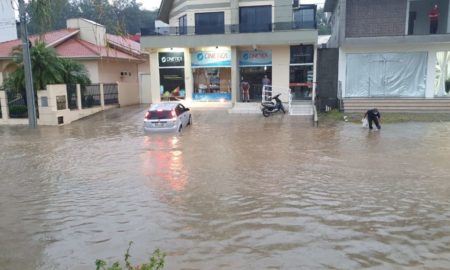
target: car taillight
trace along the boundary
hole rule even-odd
[[[151,115],[151,112],[149,111],[147,111],[145,115],[145,119],[150,119]]]
[[[172,117],[175,118],[176,118],[176,113],[173,109],[171,112]]]

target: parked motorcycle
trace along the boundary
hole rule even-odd
[[[268,117],[272,114],[281,111],[285,114],[285,110],[281,100],[280,101],[279,96],[282,94],[278,94],[274,96],[269,100],[269,101],[261,103],[262,108],[261,106],[262,113],[264,117]],[[275,99],[275,103],[271,101]]]

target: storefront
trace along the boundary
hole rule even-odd
[[[267,75],[266,83],[271,84],[272,78],[272,50],[257,50],[253,51],[240,51],[239,55],[240,77],[241,82],[248,82],[250,86],[249,93],[249,97],[251,101],[260,101],[262,97],[263,80]],[[239,90],[239,99],[237,100],[242,100],[242,94]]]
[[[194,52],[191,57],[191,62],[193,78],[193,89],[192,100],[197,101],[231,101],[231,50],[227,49],[212,49],[214,50],[198,51]]]
[[[184,56],[184,52],[158,52],[159,66],[160,88],[160,96],[161,100],[168,100],[185,99],[186,95],[185,81]]]

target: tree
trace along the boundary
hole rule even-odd
[[[36,8],[36,4],[28,7],[30,17],[29,32],[33,34],[65,28],[67,19],[81,17],[97,22],[105,26],[108,33],[121,35],[132,34],[139,33],[141,28],[148,27],[153,24],[157,15],[157,11],[141,10],[141,5],[134,0],[115,0],[111,1],[105,0],[77,0],[73,1],[65,0],[57,0],[55,1],[48,1],[39,8]],[[39,18],[43,15],[48,14],[48,10],[53,10],[50,20]]]
[[[30,53],[31,59],[31,66],[33,77],[33,84],[35,91],[45,89],[48,84],[58,84],[62,83],[67,84],[80,84],[85,85],[91,83],[87,71],[83,65],[72,60],[59,58],[56,52],[53,48],[47,47],[45,43],[38,41],[31,49]],[[9,67],[15,69],[5,81],[4,84],[4,88],[11,93],[19,93],[25,96],[25,80],[23,56],[23,52],[21,47],[15,47],[12,53],[13,60]]]
[[[319,35],[330,35],[331,33],[331,25],[329,20],[329,16],[325,13],[323,7],[322,7],[317,10],[317,12],[316,16]]]

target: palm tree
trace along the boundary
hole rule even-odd
[[[30,50],[31,63],[33,78],[33,84],[35,91],[45,89],[47,84],[56,84],[64,82],[62,76],[64,68],[55,51],[53,48],[46,47],[45,43],[41,42],[37,42]],[[9,65],[16,70],[11,73],[11,80],[16,81],[10,85],[15,87],[17,91],[24,92],[25,90],[23,51],[21,47],[15,47],[12,52],[13,62]]]
[[[72,84],[89,85],[91,82],[89,78],[89,74],[85,66],[78,62],[68,59],[62,58],[58,59],[61,61],[63,67],[63,71],[62,75],[64,83],[67,84]]]
[[[86,85],[90,84],[89,75],[85,67],[81,64],[72,60],[59,58],[56,52],[53,48],[47,47],[45,43],[41,42],[37,42],[31,49],[31,57],[33,80],[33,84],[35,91],[40,90],[44,90],[48,84],[77,84]],[[23,56],[23,52],[21,47],[15,47],[12,52],[13,60],[9,67],[15,69],[4,82],[4,88],[11,93],[19,93],[25,96],[25,80]]]

